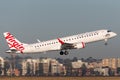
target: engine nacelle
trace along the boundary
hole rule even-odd
[[[76,43],[75,48],[79,49],[80,48],[85,48],[85,44],[86,43],[82,42],[77,44]]]

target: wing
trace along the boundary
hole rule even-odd
[[[58,38],[59,43],[61,43],[61,50],[74,49],[85,48],[85,43],[84,42],[72,43],[66,43],[61,40]]]

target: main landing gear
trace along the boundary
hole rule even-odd
[[[64,55],[62,54],[68,55],[69,53],[66,49],[63,53],[62,49],[60,52],[60,55]]]
[[[107,43],[108,39],[105,39],[105,45],[108,45],[108,41]]]
[[[106,47],[108,44],[106,41],[105,43]]]

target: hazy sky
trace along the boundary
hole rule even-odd
[[[93,30],[104,29],[109,29],[118,34],[119,35],[115,38],[111,39],[108,43],[110,45],[106,46],[104,45],[104,41],[94,43],[86,45],[85,49],[74,50],[70,51],[70,54],[66,56],[61,56],[60,57],[59,52],[48,52],[45,54],[41,54],[38,56],[49,57],[71,58],[74,57],[82,58],[93,56],[91,57],[99,58],[116,57],[120,57],[120,36],[119,38],[120,30],[120,0],[0,0],[0,51],[0,56],[6,57],[5,56],[9,55],[3,52],[8,48],[8,47],[3,36],[3,32],[8,31],[15,35],[21,42],[30,43],[37,42],[36,38],[37,39],[39,39],[42,41],[60,37],[67,36],[84,32],[95,31]]]

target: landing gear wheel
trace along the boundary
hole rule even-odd
[[[64,54],[67,55],[70,53],[67,51],[65,51]]]
[[[60,55],[63,55],[65,53],[62,51],[60,51]]]
[[[107,41],[105,44],[106,45],[108,45]]]
[[[60,55],[64,55],[62,54],[68,55],[69,53],[69,52],[65,50],[65,51],[64,53],[61,49],[60,54]]]

